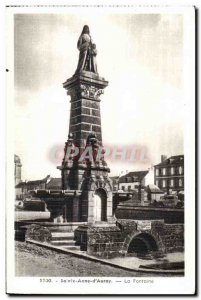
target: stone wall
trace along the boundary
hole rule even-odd
[[[80,226],[78,228],[75,232],[75,237],[77,244],[81,246],[81,250],[85,250],[88,254],[98,256],[98,257],[109,258],[120,256],[124,256],[128,253],[128,249],[130,244],[132,240],[140,234],[145,234],[151,238],[156,242],[157,248],[157,253],[162,253],[179,251],[183,251],[184,247],[184,224],[165,224],[164,221],[151,220],[151,228],[146,230],[139,230],[138,221],[130,220],[117,220],[116,226],[112,225],[102,226],[101,225],[97,226],[92,225]]]
[[[184,223],[184,209],[166,208],[157,208],[149,207],[135,206],[131,203],[126,203],[126,200],[123,204],[123,202],[119,204],[115,211],[115,215],[117,219],[121,219],[140,220],[163,220],[168,224]]]
[[[162,235],[162,239],[167,252],[182,251],[183,251],[184,247],[184,225],[182,224],[165,224],[164,227],[164,235]]]
[[[29,226],[26,232],[25,239],[28,240],[35,240],[41,242],[51,242],[52,238],[52,236],[50,230],[46,227],[40,225],[34,224],[33,224]]]
[[[109,258],[125,254],[122,252],[125,235],[124,235],[119,227],[110,225],[106,227],[94,226],[90,226],[80,226],[75,232],[75,236],[76,244],[81,246],[81,250],[87,251],[88,254],[97,256],[105,258]]]

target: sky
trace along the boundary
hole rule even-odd
[[[118,175],[126,171],[145,170],[160,162],[161,153],[168,156],[184,154],[183,139],[185,108],[182,79],[183,73],[183,27],[182,15],[168,14],[109,14],[103,13],[94,15],[85,13],[77,14],[32,14],[15,14],[14,23],[15,95],[15,153],[20,156],[22,164],[22,179],[26,180],[43,178],[48,174],[54,177],[59,177],[61,172],[55,168],[61,164],[62,157],[57,154],[61,153],[68,135],[70,107],[70,100],[61,84],[72,76],[76,70],[78,59],[77,41],[84,25],[88,23],[92,39],[96,44],[98,52],[97,61],[99,75],[110,82],[101,96],[101,113],[103,144],[111,147],[129,147],[133,145],[147,149],[147,161],[128,162],[117,160],[108,162],[112,175]]]

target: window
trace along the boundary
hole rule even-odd
[[[183,185],[182,179],[179,179],[179,186],[182,187]]]
[[[182,174],[183,173],[183,169],[181,165],[179,168],[179,174]]]
[[[129,184],[128,189],[129,192],[131,190],[131,186]]]
[[[174,187],[174,179],[171,179],[170,182],[170,187]]]
[[[125,190],[125,186],[122,186],[121,188],[124,192]]]
[[[162,186],[163,188],[166,187],[166,180],[163,180],[162,182]]]
[[[156,169],[156,176],[160,175],[159,174],[159,169]]]
[[[174,175],[175,171],[174,167],[171,167],[171,175]]]
[[[156,180],[156,186],[160,187],[159,186],[159,180]]]
[[[165,175],[166,175],[166,168],[163,168],[162,170],[162,174]]]

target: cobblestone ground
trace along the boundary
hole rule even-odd
[[[96,277],[101,276],[116,277],[149,276],[158,276],[158,275],[124,270],[105,265],[80,258],[78,258],[68,254],[62,254],[55,251],[49,250],[39,246],[22,242],[16,242],[15,246],[16,260],[16,276],[25,276],[52,277],[56,276],[61,277],[86,276],[92,276]]]

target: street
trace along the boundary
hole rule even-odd
[[[16,264],[16,276],[23,276],[30,277],[34,276],[39,277],[73,277],[80,276],[85,277],[90,276],[97,277],[95,276],[119,277],[156,276],[162,276],[160,275],[140,272],[128,271],[122,269],[104,265],[98,262],[95,262],[75,257],[71,255],[58,253],[58,252],[46,249],[42,247],[24,242],[16,242],[15,246]]]

